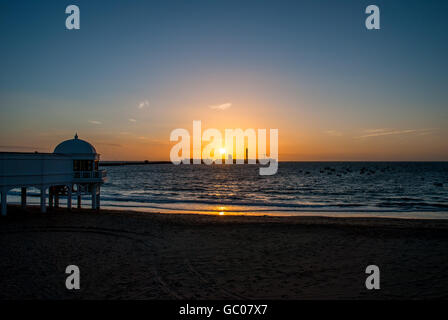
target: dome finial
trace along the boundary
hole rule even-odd
[[[76,131],[74,138],[74,139],[78,139],[78,136]]]

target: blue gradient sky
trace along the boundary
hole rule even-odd
[[[448,87],[448,40],[448,1],[213,1],[10,1],[0,0],[0,102],[1,108],[0,149],[11,151],[50,151],[59,141],[72,137],[75,131],[95,145],[104,159],[169,159],[169,131],[182,127],[191,130],[192,120],[202,120],[204,127],[231,128],[279,128],[280,160],[448,160]],[[365,28],[365,6],[375,4],[381,8],[381,30],[369,31]],[[81,13],[81,30],[65,30],[65,7],[70,4],[79,5]],[[216,110],[208,106],[231,103],[227,110]],[[143,101],[149,101],[141,108],[137,107]]]

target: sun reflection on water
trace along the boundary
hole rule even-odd
[[[216,210],[218,213],[219,211],[219,215],[225,215],[226,207],[224,206],[218,206]]]

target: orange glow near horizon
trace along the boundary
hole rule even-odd
[[[217,128],[224,135],[225,129],[279,129],[279,161],[343,161],[370,160],[374,161],[405,160],[448,160],[448,151],[446,139],[448,129],[444,127],[429,128],[429,126],[414,129],[416,122],[412,125],[397,127],[392,124],[374,124],[366,120],[354,119],[352,114],[341,114],[312,112],[307,106],[307,101],[295,104],[293,109],[273,108],[275,101],[238,97],[232,100],[232,106],[225,110],[214,110],[208,107],[211,101],[229,101],[206,94],[202,99],[194,99],[183,106],[180,100],[173,106],[182,106],[146,114],[143,109],[141,117],[133,116],[138,121],[132,122],[123,120],[123,115],[111,113],[109,122],[104,121],[101,125],[90,124],[86,121],[79,123],[70,118],[59,122],[65,123],[64,128],[53,128],[50,123],[46,128],[44,122],[34,122],[23,125],[20,131],[2,132],[1,139],[2,151],[41,152],[52,152],[55,146],[62,141],[73,137],[74,133],[78,132],[80,138],[93,144],[104,161],[169,161],[170,150],[175,143],[169,141],[170,132],[177,128],[184,128],[192,135],[192,120],[202,120],[202,132],[209,128]],[[267,151],[270,139],[267,136]],[[45,126],[39,129],[32,126]],[[227,150],[222,155],[231,153]]]
[[[357,131],[353,130],[339,134],[333,133],[329,134],[315,130],[305,128],[297,130],[285,125],[279,127],[279,161],[343,161],[370,160],[374,161],[401,160],[436,160],[447,161],[448,155],[443,130],[435,130],[429,133],[416,131],[412,133],[396,134],[387,132],[383,135],[362,137],[365,133],[361,130]],[[135,134],[99,134],[87,131],[79,131],[80,138],[92,143],[101,155],[101,160],[110,161],[139,161],[146,160],[155,161],[159,160],[168,161],[170,151],[175,142],[169,142],[170,129],[161,133],[147,134],[146,136]],[[8,145],[13,145],[7,135],[2,136],[2,151],[38,152],[52,152],[55,146],[62,141],[73,137],[73,133],[58,133],[43,136],[35,135],[29,136],[25,133],[15,137],[14,144],[21,147],[8,149]],[[241,125],[235,125],[228,128],[248,128]],[[192,132],[191,124],[182,126]],[[221,156],[228,154],[227,150],[220,150]],[[267,150],[269,150],[269,139],[267,139]],[[224,128],[220,131],[224,133]]]
[[[231,33],[225,38],[193,37],[193,42],[185,41],[185,35],[198,29],[189,27],[178,34],[181,38],[178,44],[179,51],[171,50],[176,34],[163,40],[159,50],[170,44],[168,52],[153,50],[153,42],[146,40],[157,34],[148,29],[148,33],[136,32],[152,49],[135,52],[135,43],[123,34],[123,45],[132,44],[127,52],[132,56],[122,57],[124,51],[99,48],[105,58],[100,63],[85,56],[66,67],[64,59],[49,59],[44,55],[32,56],[32,52],[21,52],[18,56],[31,55],[22,63],[8,63],[19,72],[8,72],[14,79],[4,89],[1,96],[2,108],[0,131],[0,151],[33,152],[52,152],[57,144],[74,136],[77,131],[80,138],[93,144],[104,161],[169,161],[171,147],[175,144],[169,141],[171,130],[184,127],[192,136],[192,121],[202,120],[202,130],[215,127],[224,135],[224,129],[279,129],[279,161],[424,160],[448,161],[446,90],[442,88],[444,73],[437,67],[443,59],[423,59],[418,50],[405,51],[416,61],[409,58],[402,64],[398,51],[387,59],[370,60],[363,50],[351,50],[356,42],[340,46],[339,56],[346,54],[354,59],[336,59],[328,52],[323,52],[319,39],[319,30],[301,30],[311,37],[309,59],[298,59],[291,49],[293,43],[289,37],[270,38],[250,37],[254,42],[272,40],[281,46],[251,47],[252,41],[239,43]],[[59,75],[65,67],[73,68],[71,84],[66,84]],[[391,53],[391,46],[385,44],[376,48],[385,54]],[[227,39],[232,52],[222,51],[221,42]],[[38,72],[29,77],[23,77],[28,69]],[[25,37],[17,37],[17,41],[27,44]],[[443,50],[432,50],[430,54],[442,54]],[[282,28],[270,28],[269,31],[287,31]],[[426,69],[422,67],[431,62],[438,62]],[[7,51],[21,46],[7,46]],[[434,42],[437,37],[425,37]],[[236,158],[231,150],[225,152]],[[390,69],[390,74],[379,72]],[[260,31],[250,27],[247,31]],[[195,46],[203,42],[204,48]],[[219,26],[219,32],[227,30]],[[241,23],[253,22],[242,19]],[[385,40],[395,37],[381,37]],[[217,45],[210,45],[216,39]],[[86,52],[92,51],[89,45]]]

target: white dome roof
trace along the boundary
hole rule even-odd
[[[78,135],[76,134],[74,138],[74,139],[67,140],[62,142],[58,145],[55,148],[53,153],[64,154],[95,154],[97,153],[95,148],[89,143],[88,142],[81,139],[78,139]]]

